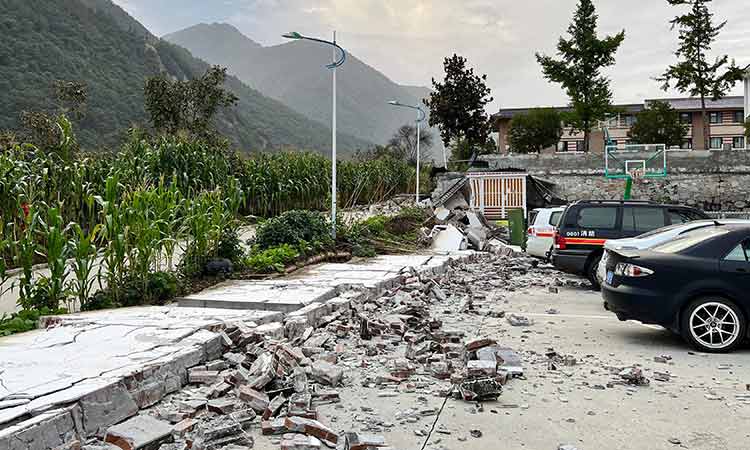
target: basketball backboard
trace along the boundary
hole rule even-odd
[[[662,178],[667,176],[667,150],[665,145],[661,144],[625,144],[623,145],[609,145],[605,147],[605,177],[612,179],[626,179],[635,177],[642,178]]]

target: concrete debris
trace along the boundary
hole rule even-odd
[[[123,450],[154,450],[159,448],[162,443],[172,440],[172,435],[173,427],[168,423],[146,415],[139,415],[117,425],[111,427],[107,430],[104,441],[112,444]]]
[[[645,377],[641,368],[637,367],[629,367],[631,368],[626,368],[619,372],[619,377],[623,380],[629,384],[637,386],[646,386],[650,384],[649,379]]]
[[[310,373],[311,378],[314,380],[332,387],[335,387],[341,384],[343,377],[343,370],[334,364],[323,360],[320,360],[313,363]]]
[[[281,450],[317,450],[321,448],[322,442],[317,438],[313,436],[309,436],[298,434],[288,433],[283,435],[280,445]]]
[[[529,326],[533,325],[534,321],[528,317],[514,314],[510,314],[505,317],[507,321],[510,325],[520,327]]]

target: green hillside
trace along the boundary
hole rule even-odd
[[[121,9],[107,0],[2,0],[3,12],[0,16],[0,109],[0,129],[16,129],[21,110],[49,110],[54,107],[52,85],[57,79],[87,82],[89,95],[85,116],[76,126],[78,137],[84,148],[95,149],[116,146],[125,130],[132,125],[141,125],[147,122],[143,98],[143,87],[146,77],[164,71],[176,78],[183,79],[202,75],[209,65],[195,58],[185,49],[156,38]],[[240,98],[238,106],[221,114],[215,125],[243,150],[294,148],[329,151],[330,129],[245,86],[235,78],[229,78],[228,87]],[[344,152],[368,146],[367,142],[343,135],[339,141]]]
[[[323,66],[332,58],[330,47],[307,42],[291,42],[276,46],[264,47],[244,35],[231,25],[217,23],[213,24],[201,24],[164,36],[164,39],[187,48],[196,56],[206,61],[226,67],[246,84],[277,100],[310,118],[326,125],[330,119],[331,75]],[[339,129],[362,139],[384,145],[399,127],[416,119],[412,111],[391,108],[386,102],[395,99],[407,104],[421,104],[423,99],[429,95],[430,89],[423,87],[401,86],[353,55],[349,55],[346,64],[339,69],[337,92],[339,103]],[[442,143],[436,138],[434,154],[442,153]],[[432,130],[435,137],[439,135],[437,130]]]

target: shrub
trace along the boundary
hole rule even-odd
[[[87,301],[82,309],[87,310],[95,310],[111,308],[147,305],[162,305],[173,299],[178,294],[179,286],[177,277],[173,273],[157,271],[148,274],[144,280],[132,275],[126,278],[118,288],[118,297],[115,297],[114,292],[110,289],[103,291],[98,291]]]
[[[236,229],[228,227],[223,230],[217,246],[217,256],[231,261],[235,266],[243,264],[244,250],[242,246]]]
[[[260,250],[266,250],[286,244],[297,247],[305,247],[314,252],[333,245],[331,234],[330,223],[322,213],[302,210],[296,210],[287,212],[277,217],[267,220],[258,227],[255,242]]]
[[[292,246],[288,244],[284,244],[277,247],[261,250],[256,247],[246,261],[247,266],[258,273],[281,272],[290,264],[300,257],[300,253]]]

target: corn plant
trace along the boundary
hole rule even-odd
[[[104,247],[103,258],[104,264],[101,265],[98,273],[99,285],[103,286],[102,280],[104,279],[116,302],[120,299],[120,287],[125,277],[126,265],[126,259],[128,251],[127,231],[124,225],[122,216],[119,210],[118,198],[121,188],[118,177],[114,175],[106,179],[104,197],[96,196],[96,201],[100,205],[102,218],[101,225],[100,241]]]
[[[69,290],[76,298],[81,309],[86,310],[88,300],[91,296],[93,290],[93,286],[96,280],[94,276],[94,268],[97,257],[97,250],[96,243],[97,235],[102,227],[99,223],[91,231],[87,232],[78,224],[73,224],[72,227],[73,236],[69,243],[70,249],[70,255],[73,260],[73,267],[72,271],[74,276],[69,285]]]
[[[68,254],[68,233],[71,227],[65,223],[58,207],[46,207],[45,213],[39,221],[39,228],[44,243],[42,250],[47,262],[49,275],[44,274],[40,275],[35,294],[37,304],[36,309],[47,307],[50,311],[58,310],[61,303],[67,303],[67,277],[69,273],[67,264]]]
[[[5,226],[3,222],[0,222],[0,298],[7,292],[12,289],[13,286],[7,284],[9,279],[8,270],[8,266],[5,255],[12,244],[10,237],[5,232]]]
[[[19,207],[20,225],[15,223],[17,239],[13,243],[15,250],[15,266],[21,268],[21,275],[19,278],[19,297],[18,304],[24,309],[31,309],[35,308],[34,299],[34,274],[33,267],[37,256],[41,254],[36,234],[39,223],[39,214],[35,206],[31,205],[28,211]]]

